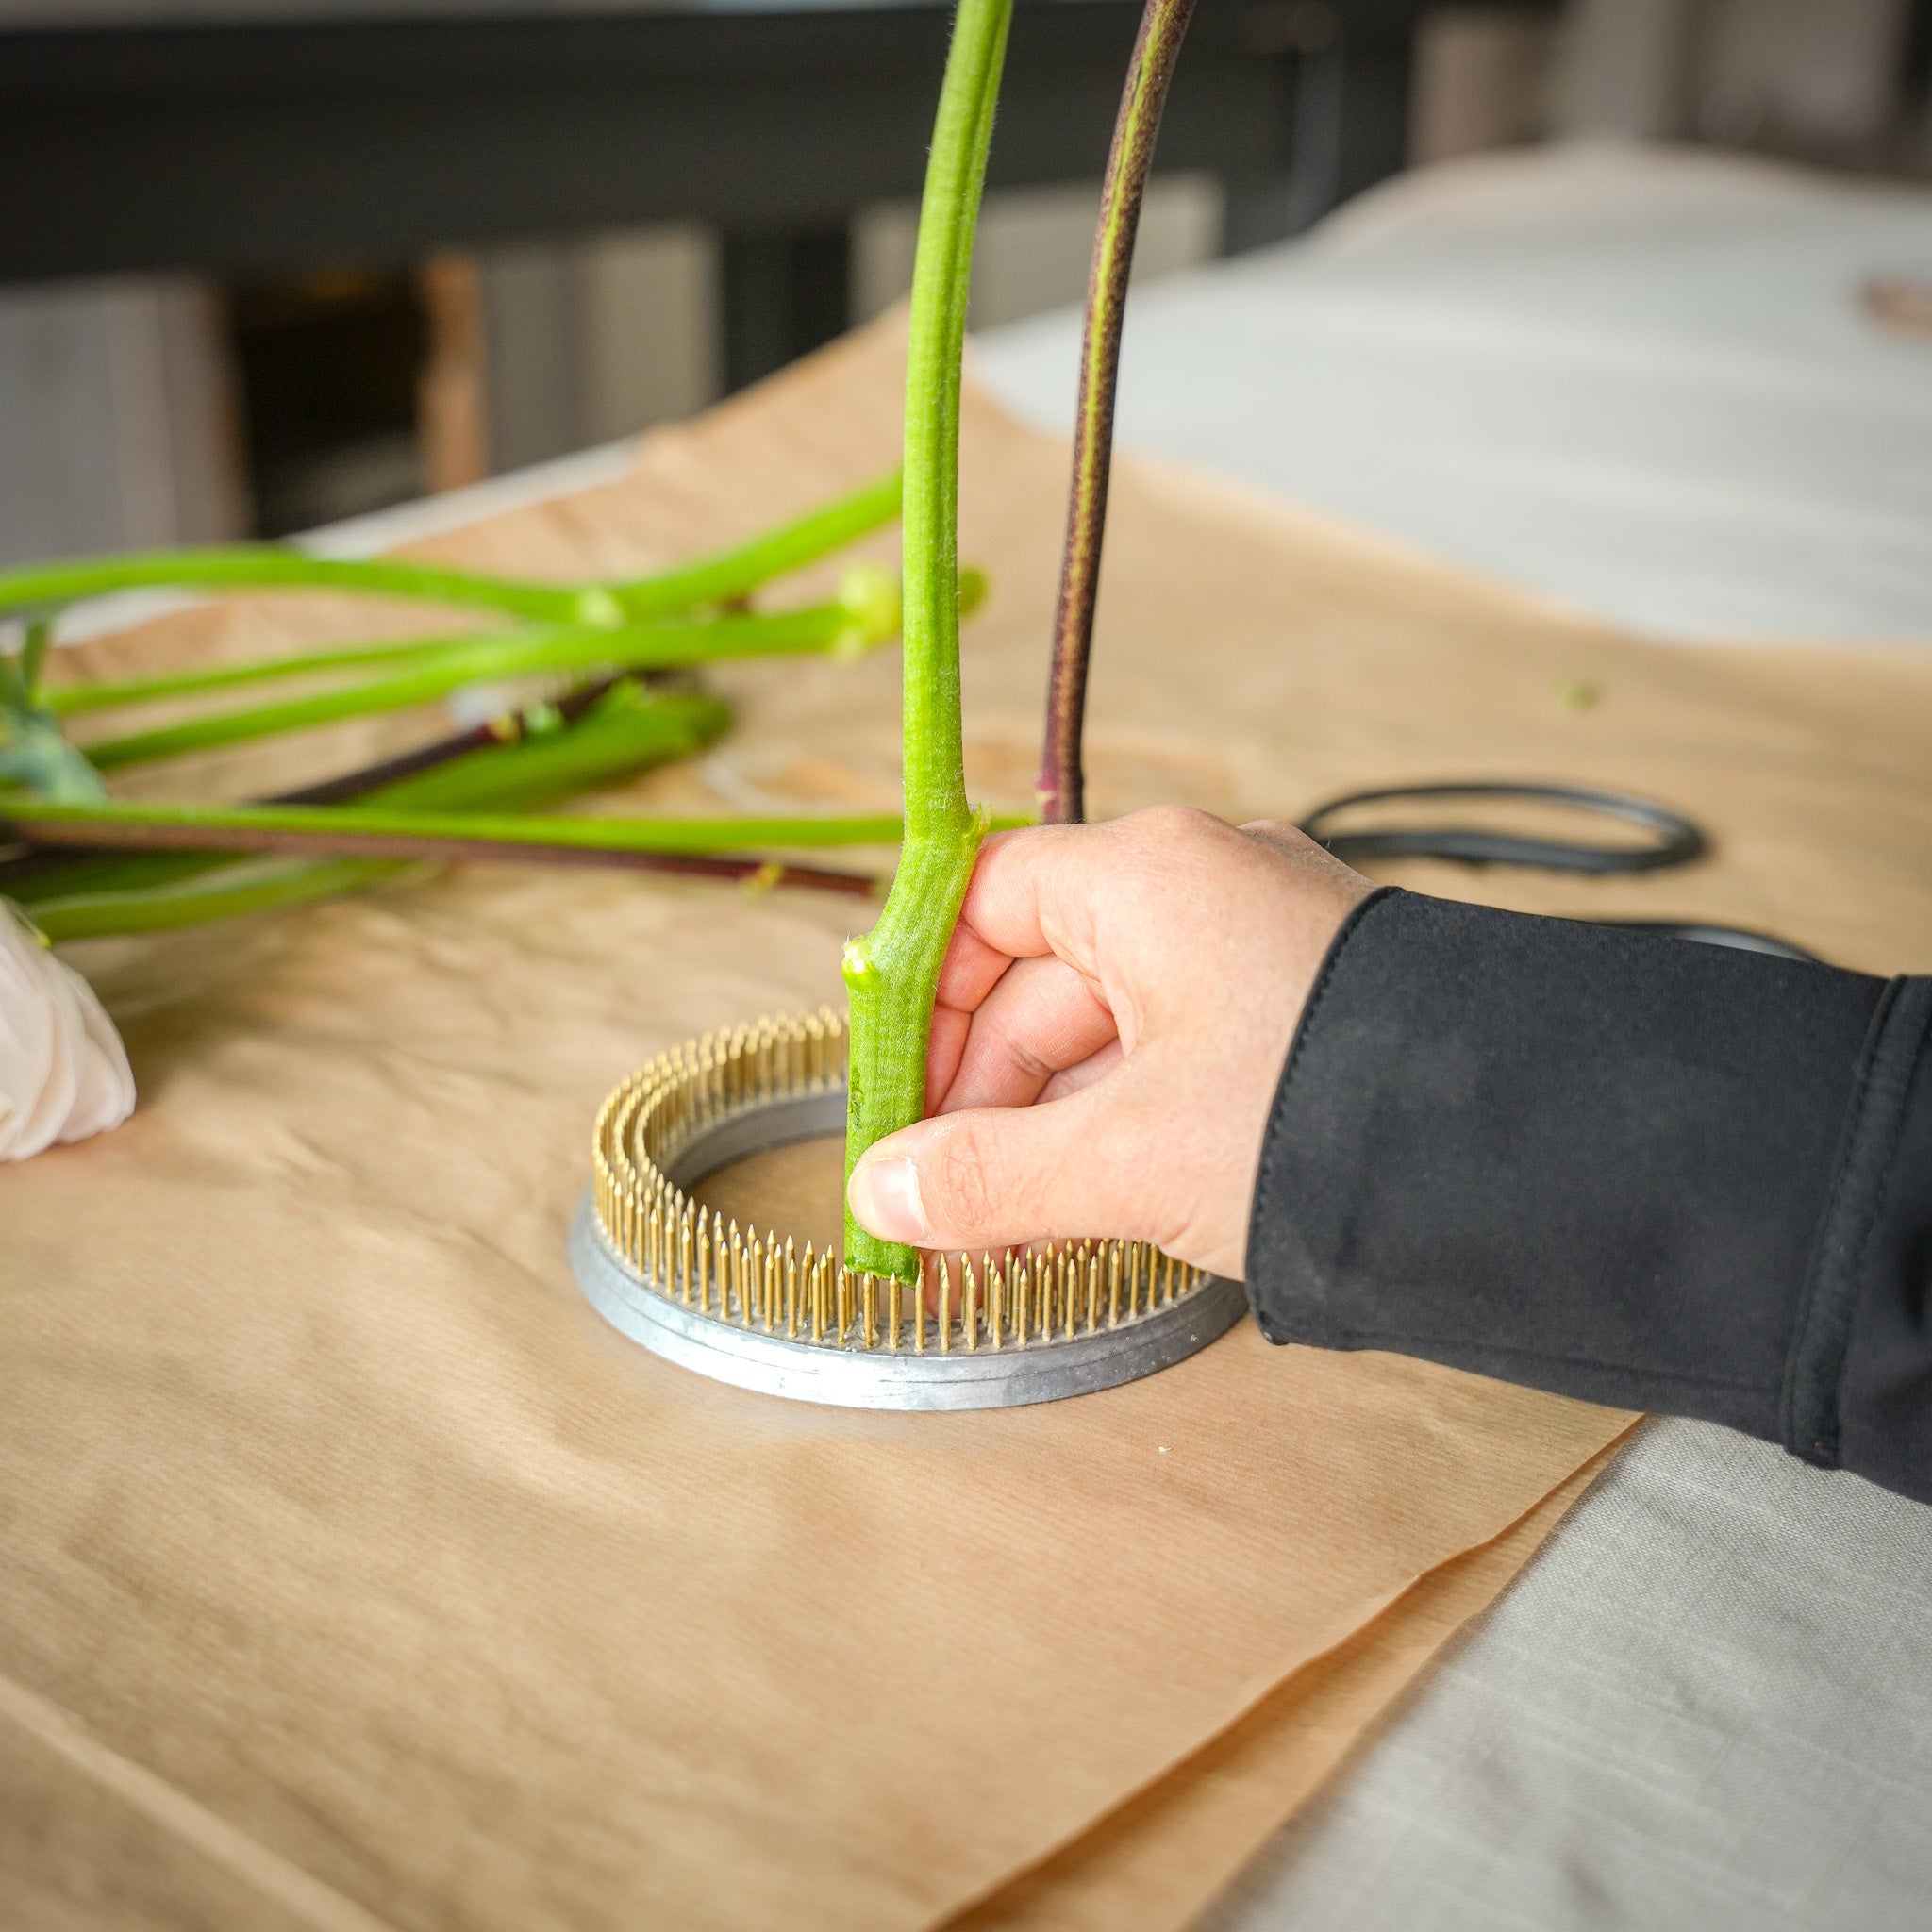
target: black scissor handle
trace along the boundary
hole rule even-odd
[[[1642,874],[1691,862],[1708,850],[1705,834],[1692,821],[1674,809],[1632,793],[1557,783],[1451,782],[1365,790],[1325,801],[1302,819],[1299,829],[1345,862],[1393,858],[1428,858],[1476,866],[1497,864],[1590,874]],[[1396,801],[1445,799],[1539,803],[1557,806],[1638,825],[1656,835],[1654,842],[1637,846],[1558,841],[1507,833],[1474,825],[1401,826],[1357,832],[1324,830],[1337,816],[1357,808]]]

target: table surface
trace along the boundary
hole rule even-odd
[[[1400,182],[1354,205],[1302,243],[1164,283],[1136,295],[1119,417],[1122,444],[1204,462],[1659,638],[1932,639],[1932,342],[1887,338],[1863,318],[1855,297],[1866,275],[1932,273],[1932,195],[1843,189],[1800,175],[1701,157],[1582,149],[1469,164]],[[1932,1890],[1932,1511],[1707,1424],[1652,1422],[1500,1604],[1465,1637],[1331,1790],[1283,1831],[1210,1919],[1209,1931],[1575,1932],[1604,1926],[1920,1929]],[[624,462],[612,448],[326,533],[330,550],[365,550],[604,479]],[[979,341],[975,370],[1018,412],[1056,427],[1068,421],[1078,318],[1061,314]]]
[[[1473,164],[1394,184],[1342,211],[1305,242],[1153,288],[1136,299],[1124,367],[1122,443],[1211,464],[1657,637],[1910,638],[1932,644],[1932,341],[1887,338],[1861,315],[1856,291],[1868,275],[1932,275],[1932,195],[1847,190],[1809,176],[1707,158],[1580,150]],[[1932,1892],[1932,1511],[1708,1425],[1656,1421],[1352,1769],[1280,1837],[1210,1921],[1211,1932],[1642,1927],[1924,1927]],[[1011,406],[1044,425],[1068,422],[1076,335],[1061,316],[980,344],[978,371]]]

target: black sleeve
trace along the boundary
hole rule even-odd
[[[1248,1245],[1248,1292],[1270,1340],[1402,1352],[1591,1401],[1723,1422],[1927,1502],[1932,1491],[1932,977],[1891,981],[1657,936],[1502,912],[1389,890],[1359,907],[1329,952],[1287,1060],[1263,1141]]]

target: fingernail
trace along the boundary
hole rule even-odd
[[[855,1217],[878,1239],[916,1244],[924,1241],[928,1232],[922,1203],[916,1163],[906,1158],[889,1158],[861,1161],[854,1171],[848,1188],[848,1199]]]

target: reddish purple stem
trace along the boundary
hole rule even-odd
[[[1135,240],[1158,126],[1194,0],[1147,0],[1122,98],[1106,176],[1088,292],[1067,524],[1054,634],[1044,744],[1038,791],[1044,822],[1080,823],[1085,814],[1082,748],[1087,685],[1108,497],[1122,331]]]

